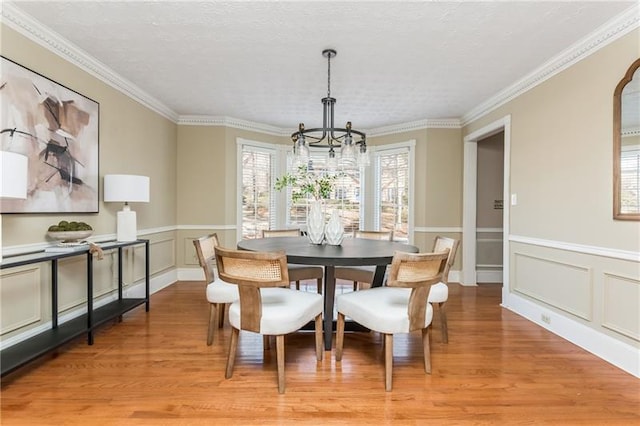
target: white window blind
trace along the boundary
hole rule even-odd
[[[275,157],[276,153],[275,149],[270,149],[246,144],[242,144],[241,170],[242,182],[242,238],[259,238],[262,230],[267,230],[275,227],[276,220],[275,215],[275,206],[276,198],[274,194]]]
[[[409,147],[399,148],[379,151],[375,153],[375,175],[374,206],[375,210],[374,225],[377,230],[394,232],[394,240],[408,241],[409,234],[410,157]]]
[[[624,147],[621,153],[621,213],[635,213],[640,212],[640,146],[634,146],[630,147]]]

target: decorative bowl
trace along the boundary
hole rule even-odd
[[[64,243],[77,242],[85,239],[92,235],[93,230],[82,230],[80,231],[54,231],[56,232],[48,231],[47,234],[48,236],[53,239],[59,240]]]

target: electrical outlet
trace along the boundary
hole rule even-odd
[[[551,322],[551,318],[549,314],[542,313],[541,316],[541,321],[545,323],[550,324]]]

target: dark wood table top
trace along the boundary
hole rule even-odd
[[[317,245],[310,243],[307,237],[274,237],[270,238],[249,239],[240,241],[237,246],[240,249],[252,251],[271,251],[284,249],[287,255],[287,262],[296,264],[342,266],[381,265],[390,264],[395,251],[401,251],[415,253],[419,251],[417,247],[403,243],[357,238],[345,238],[340,246],[334,246],[325,244]]]

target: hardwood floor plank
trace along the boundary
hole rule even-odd
[[[202,282],[180,282],[152,295],[152,310],[147,314],[141,307],[125,315],[122,322],[103,326],[95,335],[95,345],[87,346],[84,339],[78,339],[49,355],[2,379],[1,425],[118,424],[277,424],[300,423],[351,424],[640,424],[640,380],[530,322],[500,307],[501,288],[497,284],[466,288],[452,283],[447,310],[449,325],[449,344],[442,344],[437,314],[431,332],[432,375],[424,375],[421,333],[394,336],[393,392],[384,392],[384,352],[381,335],[374,333],[345,333],[343,360],[337,363],[333,352],[325,352],[322,362],[316,360],[314,331],[293,334],[286,337],[286,394],[278,395],[275,347],[265,353],[260,335],[241,332],[233,377],[225,381],[224,376],[231,327],[226,323],[212,346],[205,345],[209,311]],[[339,289],[346,292],[352,284],[344,281]]]

